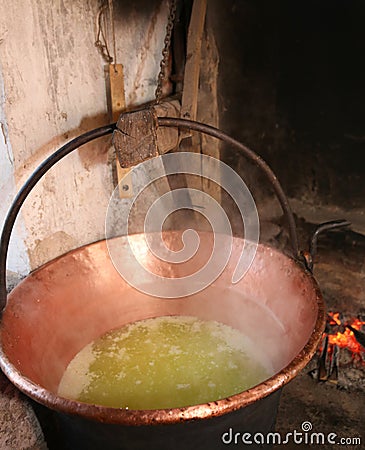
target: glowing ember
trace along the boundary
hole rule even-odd
[[[345,367],[362,368],[365,364],[365,334],[364,330],[365,322],[358,318],[354,318],[344,321],[340,313],[334,312],[328,312],[326,331],[322,335],[322,344],[319,348],[317,362],[317,368],[310,372],[312,376],[316,377],[319,382],[329,382],[337,385],[339,381],[340,367]],[[341,351],[341,349],[347,349],[347,351]]]
[[[335,313],[329,312],[328,314],[330,321],[329,319],[329,324],[332,325],[340,325],[342,324],[340,318],[340,313]]]
[[[353,353],[360,353],[365,351],[365,350],[356,339],[353,332],[349,329],[346,326],[343,332],[338,331],[334,334],[328,333],[328,341],[329,347],[332,345],[336,345],[341,348],[346,348]],[[328,323],[332,326],[336,325],[341,326],[342,324],[339,313],[328,312],[329,319]],[[365,324],[365,322],[357,318],[354,318],[346,322],[346,324],[357,330],[362,331],[362,328]]]

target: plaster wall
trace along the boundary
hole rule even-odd
[[[106,63],[94,45],[97,31],[96,20],[101,3],[90,0],[16,0],[12,2],[0,1],[0,58],[1,64],[0,91],[1,95],[0,112],[0,162],[1,166],[0,193],[0,225],[16,192],[39,163],[70,139],[94,128],[108,123],[105,69]],[[51,259],[71,249],[104,237],[106,209],[114,187],[109,154],[110,140],[101,139],[76,151],[57,164],[41,181],[22,208],[9,252],[8,269],[19,274],[24,274]],[[124,64],[125,86],[127,104],[138,104],[153,99],[167,20],[167,6],[165,2],[135,1],[115,6],[117,62]],[[119,214],[123,216],[123,204],[119,204]]]

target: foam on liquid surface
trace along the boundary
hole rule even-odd
[[[271,375],[270,369],[257,360],[251,342],[240,332],[226,325],[213,321],[204,321],[194,317],[184,316],[165,316],[139,321],[109,332],[89,344],[77,354],[66,369],[58,389],[58,395],[84,402],[112,407],[135,409],[153,409],[174,408],[215,401],[238,393],[260,383]]]

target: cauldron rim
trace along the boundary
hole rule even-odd
[[[290,363],[277,373],[263,382],[247,390],[229,397],[212,402],[179,408],[148,410],[135,410],[123,408],[114,408],[84,403],[69,399],[63,398],[35,383],[21,373],[10,361],[4,351],[0,342],[0,368],[13,384],[22,392],[37,402],[53,410],[71,415],[74,415],[100,422],[133,426],[165,424],[170,424],[194,420],[204,420],[232,412],[248,406],[271,394],[280,389],[294,378],[309,362],[314,355],[325,326],[325,308],[322,295],[314,276],[294,258],[267,244],[259,243],[259,247],[275,252],[291,260],[302,272],[308,278],[314,289],[318,306],[317,316],[313,330],[308,341]],[[33,271],[23,281],[27,280],[29,276],[38,272],[49,265],[69,254],[75,253],[103,242],[105,240],[100,240],[77,248],[55,258]],[[2,327],[0,322],[0,332]]]

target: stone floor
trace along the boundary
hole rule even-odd
[[[357,449],[365,448],[365,386],[363,382],[365,378],[365,367],[356,369],[344,367],[340,368],[339,385],[319,382],[308,374],[316,365],[315,357],[307,368],[295,379],[284,388],[280,404],[276,430],[283,434],[296,430],[301,431],[301,424],[306,421],[311,422],[313,432],[321,432],[325,434],[336,433],[341,438],[361,437],[361,445],[322,445],[312,448],[319,448],[324,450],[336,448]],[[319,238],[318,252],[314,269],[314,274],[322,291],[328,311],[338,311],[353,317],[360,315],[365,317],[365,236],[346,230],[329,233]],[[315,226],[298,221],[302,240],[305,235],[310,236]],[[274,448],[289,450],[303,447],[293,444],[277,446]],[[355,371],[357,376],[350,377]]]
[[[313,432],[322,433],[327,436],[331,433],[337,433],[337,439],[359,437],[361,438],[362,445],[321,445],[311,447],[326,450],[330,450],[334,448],[359,449],[365,448],[365,392],[352,390],[342,390],[329,383],[319,383],[308,375],[305,369],[300,375],[284,388],[280,403],[276,429],[282,436],[295,430],[302,432],[301,426],[303,422],[311,422]],[[290,441],[289,445],[277,445],[274,449],[291,450],[310,447],[303,444],[301,446]]]
[[[36,416],[29,402],[7,379],[0,371],[0,450],[46,450],[47,446],[44,440],[42,431]]]

